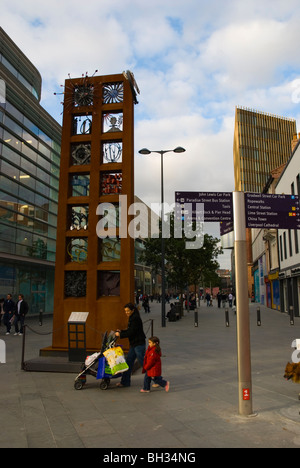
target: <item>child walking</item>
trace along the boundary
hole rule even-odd
[[[149,393],[151,380],[153,379],[156,386],[160,386],[164,388],[168,393],[170,385],[169,382],[163,379],[161,375],[161,353],[160,342],[159,338],[154,336],[149,339],[149,346],[145,354],[143,369],[142,373],[145,373],[143,389],[140,390],[141,393]]]

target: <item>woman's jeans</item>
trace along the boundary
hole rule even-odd
[[[154,383],[159,385],[164,388],[166,387],[167,383],[168,382],[161,377],[163,376],[150,377],[147,375],[147,371],[145,374],[144,380],[144,384],[143,389],[148,391],[149,389],[150,391],[150,385],[152,378],[154,382]]]
[[[145,353],[145,344],[143,345],[139,345],[134,347],[130,347],[129,351],[127,355],[126,361],[129,367],[128,371],[127,371],[122,374],[121,383],[124,386],[130,386],[131,382],[131,376],[135,360],[137,359],[142,367],[143,365]]]

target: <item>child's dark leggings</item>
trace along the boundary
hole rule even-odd
[[[167,381],[162,378],[162,376],[153,377],[149,377],[146,371],[144,379],[144,385],[143,389],[146,390],[150,390],[151,379],[152,380],[153,380],[155,384],[157,384],[164,388],[167,384]]]

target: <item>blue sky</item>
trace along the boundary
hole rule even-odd
[[[249,0],[245,2],[238,0],[152,0],[148,2],[141,0],[91,0],[84,2],[77,0],[1,0],[1,26],[40,71],[43,81],[41,105],[61,123],[62,107],[59,96],[54,96],[70,73],[73,78],[88,72],[91,76],[97,68],[100,74],[114,74],[129,69],[133,72],[141,92],[135,111],[135,193],[148,204],[160,202],[160,165],[159,156],[144,157],[137,154],[140,148],[147,147],[152,150],[169,149],[181,146],[186,147],[186,153],[165,155],[165,198],[170,203],[174,202],[174,191],[230,191],[234,190],[233,169],[233,138],[235,106],[239,105],[299,120],[300,82],[300,0]]]

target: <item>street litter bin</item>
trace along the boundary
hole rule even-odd
[[[176,320],[182,319],[181,318],[183,315],[183,310],[180,302],[176,302],[175,304],[175,308]]]

